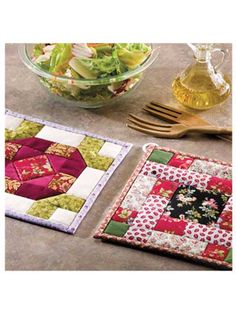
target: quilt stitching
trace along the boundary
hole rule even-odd
[[[107,181],[131,148],[131,144],[104,138],[95,135],[89,134],[51,123],[7,111],[6,118],[10,117],[9,126],[16,116],[17,123],[13,129],[6,129],[6,184],[6,215],[32,222],[70,233],[74,233]],[[107,148],[103,150],[103,156],[98,155],[100,150],[105,143]],[[116,148],[116,154],[109,151],[110,146]],[[77,186],[83,193],[83,197],[78,196]],[[60,142],[52,142],[53,136]],[[85,180],[89,176],[89,184]],[[105,156],[106,152],[110,156]]]
[[[224,173],[232,173],[230,164],[189,154],[177,152],[166,148],[156,147],[152,145],[148,150],[134,172],[118,199],[95,235],[95,238],[116,241],[136,247],[166,252],[184,257],[190,258],[195,261],[204,262],[216,267],[232,268],[232,180],[226,175],[215,176],[216,172],[212,172],[211,168],[220,169],[220,175],[224,169]],[[140,180],[137,202],[130,210],[136,210],[135,218],[129,222],[125,221],[126,227],[120,235],[114,235],[111,230],[106,234],[106,226],[112,222],[118,211],[119,206],[126,204],[137,178],[146,178],[145,181],[152,179],[153,185],[148,193]],[[203,165],[202,171],[190,170],[193,164]],[[176,156],[180,156],[184,162],[175,161]],[[156,151],[168,152],[170,154],[160,154]],[[210,171],[206,168],[210,161]],[[196,160],[201,161],[196,164]]]

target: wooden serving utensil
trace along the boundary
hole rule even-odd
[[[128,121],[133,123],[134,125],[128,124],[129,127],[142,132],[155,136],[165,138],[178,138],[182,137],[186,134],[191,132],[209,134],[232,134],[232,128],[221,128],[207,125],[199,126],[186,126],[182,124],[169,124],[155,123],[145,119],[143,119],[134,115],[130,114],[128,120]]]
[[[147,112],[153,116],[154,116],[169,122],[180,123],[186,126],[213,126],[209,122],[202,118],[197,115],[189,113],[185,111],[179,109],[173,108],[170,106],[166,105],[156,102],[150,102],[152,103],[146,105],[143,109],[146,113]],[[216,136],[222,139],[232,142],[232,135],[222,135],[216,134]]]

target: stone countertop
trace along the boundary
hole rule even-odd
[[[152,142],[178,150],[231,162],[232,144],[213,136],[190,136],[180,139],[160,139],[137,132],[126,127],[126,120],[128,113],[132,113],[145,116],[142,112],[142,106],[152,100],[172,105],[176,107],[180,106],[172,95],[171,90],[171,84],[176,75],[190,63],[192,57],[190,49],[184,44],[159,44],[160,55],[153,65],[145,72],[145,76],[139,87],[132,93],[126,97],[120,99],[111,106],[90,110],[78,108],[75,103],[52,97],[38,81],[37,77],[21,63],[17,53],[17,44],[6,44],[6,107],[17,112],[62,124],[79,129],[133,143],[134,146],[128,155],[109,181],[74,236],[16,220],[6,217],[6,270],[207,270],[211,268],[166,256],[158,255],[103,242],[92,238],[97,228],[131,174],[142,154],[142,147],[145,143]],[[225,103],[209,110],[197,113],[214,124],[221,126],[231,126],[231,96]],[[231,45],[220,45],[229,49],[230,55],[223,66],[222,71],[231,77]]]

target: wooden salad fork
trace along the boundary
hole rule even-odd
[[[165,138],[179,138],[190,132],[193,132],[209,134],[232,134],[232,128],[223,128],[217,127],[210,125],[196,125],[188,126],[181,124],[169,124],[155,123],[151,121],[138,117],[132,114],[129,114],[128,121],[134,124],[127,124],[127,126],[138,131],[155,136]]]
[[[176,109],[166,105],[164,105],[160,103],[154,102],[149,103],[142,109],[152,115],[167,121],[169,122],[180,123],[186,126],[197,126],[208,125],[212,126],[210,123],[198,116],[194,114],[189,113],[182,110]]]
[[[160,118],[169,122],[178,123],[180,123],[187,126],[199,126],[206,125],[213,126],[209,122],[202,118],[198,116],[184,111],[179,109],[173,108],[170,106],[166,105],[156,102],[151,102],[150,104],[146,105],[143,109],[143,110],[156,117]],[[232,134],[228,135],[217,135],[216,133],[216,136],[224,140],[226,140],[232,142]]]
[[[155,102],[150,102],[152,103],[146,105],[143,109],[144,111],[149,113],[151,115],[167,121],[169,122],[181,124],[186,127],[203,126],[215,127],[207,121],[200,117],[196,115],[183,111],[179,109],[173,108],[170,106],[162,104]],[[232,129],[227,128],[227,131],[231,132],[230,133],[226,133],[231,135],[229,135],[223,134],[225,135],[219,135],[219,133],[214,132],[210,133],[206,132],[201,132],[203,133],[214,134],[218,137],[224,140],[226,140],[232,142]],[[156,123],[151,122],[146,120],[150,126],[150,124],[155,126]],[[138,131],[139,131],[143,132],[144,131],[139,129]],[[142,122],[140,119],[140,117],[138,122]],[[136,124],[136,131],[138,126]],[[163,127],[163,123],[161,126]],[[218,130],[220,129],[216,127]]]

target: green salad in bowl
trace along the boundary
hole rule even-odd
[[[20,45],[19,50],[20,55],[24,63],[35,73],[39,76],[41,83],[49,89],[51,93],[77,102],[79,106],[87,108],[97,108],[109,103],[118,97],[126,94],[137,86],[142,76],[143,71],[151,65],[158,55],[156,50],[151,44],[137,43],[47,43],[31,44]]]

